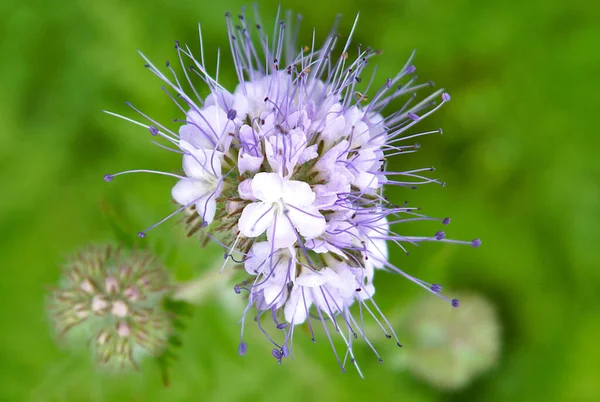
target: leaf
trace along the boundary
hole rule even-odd
[[[182,334],[187,328],[186,324],[193,314],[194,306],[186,302],[167,298],[164,302],[163,307],[168,314],[172,316],[172,331],[167,340],[167,345],[160,355],[156,356],[155,360],[159,368],[161,374],[161,378],[164,386],[168,387],[170,383],[169,372],[171,365],[178,359],[177,349],[182,346]]]

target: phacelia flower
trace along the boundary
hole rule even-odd
[[[62,337],[71,335],[74,339],[83,336],[93,348],[99,361],[117,367],[137,366],[137,361],[145,355],[157,355],[165,348],[170,328],[170,319],[161,306],[168,289],[168,274],[148,253],[138,251],[127,253],[109,246],[92,247],[75,255],[64,267],[64,273],[61,284],[52,291],[49,300],[49,307],[56,331]]]
[[[243,265],[250,278],[234,287],[235,292],[247,294],[247,306],[241,319],[242,337],[239,350],[242,355],[248,350],[242,338],[249,311],[257,311],[254,318],[273,346],[273,355],[279,362],[292,355],[292,340],[297,326],[306,324],[313,336],[315,324],[323,328],[342,370],[349,361],[356,366],[352,342],[360,336],[382,361],[364,330],[363,320],[371,315],[388,338],[394,338],[399,347],[400,341],[373,299],[375,270],[394,271],[457,307],[459,302],[442,296],[440,286],[417,279],[389,262],[387,244],[404,245],[427,241],[465,243],[478,246],[480,241],[466,242],[447,239],[444,232],[434,231],[428,236],[411,236],[394,231],[402,222],[431,220],[447,225],[449,218],[433,218],[420,214],[419,208],[392,203],[384,194],[384,188],[394,186],[410,189],[428,183],[444,184],[424,175],[433,168],[389,169],[389,158],[414,152],[420,147],[413,140],[442,130],[415,132],[412,128],[450,100],[449,94],[440,89],[418,101],[418,93],[431,87],[430,83],[417,84],[411,57],[398,73],[379,84],[374,76],[363,80],[364,67],[380,52],[351,43],[356,21],[346,41],[336,34],[337,24],[319,47],[315,32],[307,46],[298,41],[299,15],[294,25],[291,14],[276,23],[271,37],[265,30],[256,12],[252,22],[243,9],[235,24],[229,12],[225,15],[233,67],[239,82],[233,90],[225,89],[208,71],[200,35],[200,57],[195,59],[189,46],[174,45],[184,73],[178,76],[169,62],[164,73],[144,56],[147,68],[165,83],[165,90],[184,114],[176,129],[170,129],[134,108],[142,117],[141,121],[110,113],[146,128],[151,135],[167,142],[159,145],[183,156],[183,175],[145,170],[134,170],[105,176],[106,181],[121,173],[146,172],[176,176],[179,180],[171,194],[180,207],[172,215],[185,211],[189,235],[199,233],[205,241],[214,240],[224,247],[226,256]],[[209,94],[203,99],[193,85],[198,79],[208,87]],[[345,347],[339,354],[331,333],[339,334]],[[263,314],[272,319],[272,330],[263,328]],[[388,110],[394,100],[406,99],[399,108]],[[353,305],[359,313],[350,312]]]

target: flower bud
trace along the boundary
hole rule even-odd
[[[459,294],[461,303],[459,308],[453,308],[435,298],[426,297],[411,308],[404,326],[405,334],[412,339],[405,349],[406,367],[415,375],[441,389],[460,389],[494,366],[498,361],[500,349],[500,324],[494,307],[488,300],[477,294]]]
[[[61,339],[69,343],[74,343],[83,336],[94,351],[98,361],[114,366],[127,367],[137,367],[137,362],[145,355],[157,355],[165,348],[170,329],[170,318],[162,307],[162,302],[169,289],[166,285],[169,278],[167,272],[148,253],[140,251],[124,252],[111,246],[89,247],[77,254],[65,264],[61,283],[49,296],[48,304],[54,326]]]

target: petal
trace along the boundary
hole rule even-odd
[[[182,140],[187,142],[197,148],[203,148],[210,149],[214,147],[214,143],[196,126],[193,124],[187,124],[179,127],[179,135]]]
[[[243,181],[238,185],[238,193],[240,197],[241,198],[245,200],[256,201],[257,201],[252,192],[252,179],[247,179]]]
[[[244,152],[245,151],[240,151],[238,158],[238,169],[241,176],[246,172],[251,172],[253,173],[258,171],[264,160],[264,156],[253,156]]]
[[[312,299],[308,292],[300,286],[295,286],[292,290],[289,298],[284,307],[284,314],[286,321],[295,325],[303,323],[307,317],[307,312],[310,308],[312,304]]]
[[[222,89],[214,89],[206,98],[204,104],[205,107],[212,105],[218,106],[224,110],[229,110],[232,108],[234,99],[233,95],[226,90]]]
[[[196,211],[203,220],[205,224],[209,224],[213,221],[216,211],[216,196],[214,193],[210,193],[196,202]]]
[[[287,180],[283,182],[283,199],[286,204],[294,205],[299,207],[312,205],[315,199],[315,194],[307,183],[301,181]]]
[[[290,247],[297,241],[297,234],[288,217],[283,212],[279,211],[277,212],[271,226],[268,227],[267,232],[267,238],[273,245],[276,249]]]
[[[351,143],[352,141],[351,148],[357,148],[362,145],[369,141],[370,137],[369,127],[363,122],[358,122],[353,126],[349,130],[351,137]]]
[[[387,242],[383,239],[369,239],[366,244],[366,248],[369,255],[369,261],[373,267],[378,268],[383,268],[388,259],[388,253]],[[377,236],[381,236],[381,234],[377,234]]]
[[[222,154],[211,150],[203,149],[197,149],[185,149],[186,153],[183,157],[183,167],[187,176],[199,179],[221,177],[221,165],[220,158]]]
[[[375,288],[373,284],[369,282],[369,283],[360,287],[361,290],[355,293],[355,297],[359,300],[362,301],[367,300],[372,298],[375,292]]]
[[[250,238],[258,236],[265,232],[266,229],[271,226],[274,218],[273,205],[261,202],[257,202],[249,204],[245,207],[238,222],[238,228],[243,235]]]
[[[317,153],[318,145],[316,144],[310,146],[303,150],[297,162],[298,164],[302,164],[315,158],[318,157],[318,151]]]
[[[333,115],[328,116],[326,125],[322,132],[321,136],[325,142],[325,146],[329,147],[341,138],[349,136],[349,132],[344,132],[346,125],[346,119],[342,116],[333,117]]]
[[[281,199],[283,191],[283,180],[278,174],[261,172],[255,175],[252,181],[252,191],[254,196],[259,200],[270,203]]]
[[[296,280],[296,285],[307,287],[317,287],[321,286],[330,281],[335,282],[337,275],[334,271],[329,268],[324,268],[319,271],[313,271],[307,268],[303,267],[301,273]]]
[[[355,276],[352,273],[345,265],[341,264],[337,271],[339,279],[333,284],[339,291],[340,296],[344,298],[351,298],[355,292],[355,290],[358,286]]]
[[[187,115],[187,120],[193,122],[198,129],[205,137],[209,139],[211,146],[206,148],[215,148],[215,144],[220,143],[227,135],[227,125],[232,130],[234,129],[234,125],[228,120],[227,115],[224,110],[217,106],[213,105],[208,105],[198,112],[192,109]]]
[[[319,236],[325,232],[326,226],[326,221],[317,208],[311,206],[297,209],[291,206],[288,209],[288,216],[301,235],[307,238],[313,238]]]
[[[187,205],[192,203],[201,198],[210,192],[205,183],[204,182],[192,179],[183,179],[178,181],[172,189],[172,196],[175,201],[181,205]]]
[[[246,259],[245,264],[245,268],[248,273],[252,275],[258,275],[261,271],[265,261],[269,255],[271,250],[271,245],[267,242],[258,242],[253,244],[250,252],[250,256]]]
[[[380,186],[379,181],[376,175],[364,171],[360,171],[355,173],[355,178],[352,183],[357,187],[362,190],[375,189]]]
[[[283,284],[272,282],[268,282],[268,286],[263,286],[263,293],[264,301],[272,308],[274,303],[276,308],[280,306],[278,306],[282,301],[285,301],[285,296],[287,295],[286,288],[285,284]],[[277,300],[276,304],[274,302]]]
[[[261,141],[258,133],[250,126],[245,124],[240,129],[238,133],[238,138],[241,144],[243,149],[256,156],[260,153],[260,147]]]

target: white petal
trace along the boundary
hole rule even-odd
[[[269,209],[273,208],[272,204],[269,204],[261,202],[256,202],[246,206],[242,212],[241,216],[238,222],[238,228],[243,235],[247,237],[256,237],[262,234],[267,228],[271,226],[274,218],[274,211]]]
[[[272,303],[273,304],[277,298],[278,300],[276,304],[279,304],[282,300],[285,300],[286,292],[286,288],[285,284],[283,284],[272,282],[268,282],[268,286],[263,286],[263,296],[266,303],[271,307],[273,307]]]
[[[196,211],[206,224],[210,224],[213,220],[216,212],[216,194],[208,194],[196,202]]]
[[[175,201],[181,205],[186,205],[192,203],[197,200],[209,193],[210,193],[210,189],[206,185],[204,182],[192,179],[183,179],[178,181],[172,189],[172,196]]]
[[[286,321],[295,325],[303,323],[307,317],[307,310],[309,310],[312,304],[312,299],[307,288],[303,290],[302,286],[295,286],[292,290],[289,298],[284,307],[284,314]]]
[[[259,200],[270,203],[281,199],[283,191],[283,180],[278,174],[261,172],[255,175],[252,181],[252,191],[254,196]]]
[[[259,133],[254,130],[251,126],[245,124],[240,127],[238,134],[239,141],[245,145],[247,150],[252,154],[256,156],[261,153],[261,139]]]
[[[182,140],[192,145],[196,148],[201,148],[210,149],[214,148],[214,144],[196,125],[192,124],[187,124],[179,127],[179,135]]]
[[[215,144],[221,143],[228,138],[227,128],[234,131],[234,124],[228,120],[226,112],[218,106],[212,105],[207,105],[199,113],[193,110],[187,114],[187,120],[193,122],[199,131],[203,133],[205,137],[209,138],[211,142],[211,146],[206,148],[215,148]]]
[[[313,238],[323,234],[326,228],[326,221],[317,208],[310,206],[297,209],[294,207],[288,207],[288,216],[301,235],[308,238]]]
[[[283,182],[283,199],[286,204],[297,206],[307,206],[312,205],[315,199],[315,194],[307,183],[301,181],[287,180]]]
[[[313,251],[317,253],[326,253],[330,251],[325,240],[319,239],[310,239],[305,242],[305,247],[308,249]]]
[[[318,145],[316,144],[311,146],[310,146],[303,150],[297,162],[298,164],[302,164],[315,158],[318,157],[318,151],[317,153]]]
[[[328,116],[326,125],[322,132],[321,137],[324,139],[326,147],[329,147],[340,139],[348,136],[350,132],[344,132],[346,125],[346,121],[344,117],[340,116],[334,117],[334,115]]]
[[[238,169],[240,174],[242,175],[246,172],[251,172],[253,173],[258,171],[264,160],[264,156],[253,156],[243,152],[244,151],[240,151],[238,158]]]
[[[252,275],[256,275],[261,272],[265,261],[269,255],[272,247],[268,242],[258,242],[254,243],[251,249],[249,257],[245,260],[245,268],[248,273]]]
[[[350,127],[349,132],[351,136],[351,147],[356,148],[368,142],[370,137],[369,127],[363,122],[357,122],[354,126]]]
[[[366,246],[369,257],[369,261],[373,267],[378,268],[383,268],[388,259],[388,253],[387,242],[383,239],[369,239]],[[382,234],[377,233],[376,235],[381,236]]]
[[[373,284],[370,282],[360,287],[361,291],[357,292],[356,292],[355,296],[361,301],[367,300],[372,298],[375,292],[375,288]]]
[[[183,167],[187,176],[199,179],[210,178],[221,177],[221,165],[220,158],[223,154],[211,150],[203,149],[194,149],[192,150],[186,150],[187,153],[183,156]]]
[[[282,212],[278,212],[272,223],[267,230],[267,237],[270,242],[272,242],[273,246],[278,249],[292,246],[297,241],[297,235],[295,230],[291,223],[289,218],[285,216]]]
[[[256,201],[257,201],[252,192],[252,179],[247,179],[243,181],[238,185],[238,193],[240,197],[241,198],[245,200]]]
[[[205,107],[212,105],[215,105],[219,107],[224,110],[228,110],[232,108],[234,99],[233,95],[227,91],[223,89],[214,89],[206,98],[204,104]]]
[[[335,282],[337,275],[334,271],[326,267],[319,271],[313,271],[307,268],[303,267],[301,272],[296,281],[296,285],[308,287],[317,287],[321,286],[330,281]]]
[[[344,264],[340,264],[339,268],[335,271],[338,273],[339,280],[335,282],[334,286],[339,289],[339,293],[344,299],[352,297],[359,285],[357,284],[356,279],[352,272]]]
[[[379,187],[379,182],[377,176],[371,173],[370,173],[364,171],[360,171],[355,174],[355,178],[352,183],[357,187],[362,190],[375,189]]]

